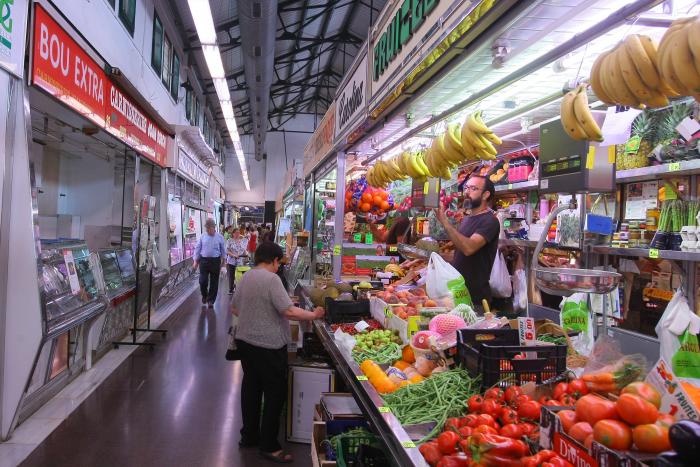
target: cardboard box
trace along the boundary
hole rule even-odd
[[[664,413],[669,413],[674,416],[676,420],[685,419],[699,420],[700,416],[699,408],[694,405],[691,399],[680,384],[680,380],[673,375],[672,368],[662,357],[649,372],[645,381],[656,388],[662,396],[662,401],[660,411]]]
[[[337,465],[336,461],[327,460],[325,448],[321,444],[326,437],[326,424],[322,421],[314,421],[313,424],[311,442],[311,453],[312,465],[315,467],[334,467]]]

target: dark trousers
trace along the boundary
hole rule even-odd
[[[199,277],[200,289],[203,300],[204,298],[209,303],[214,303],[217,296],[221,262],[221,258],[209,258],[201,257],[199,267],[200,276]]]
[[[280,450],[281,446],[277,439],[282,411],[287,395],[287,346],[277,349],[267,349],[252,345],[240,340],[236,340],[241,357],[243,376],[241,394],[242,419],[243,425],[241,431],[242,441],[246,443],[259,443],[260,450],[264,452],[274,452]]]
[[[235,274],[236,268],[237,266],[229,264],[227,264],[228,275],[229,291],[230,292],[234,291],[235,285]]]

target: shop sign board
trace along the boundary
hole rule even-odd
[[[115,85],[111,82],[102,68],[40,5],[35,4],[35,19],[33,35],[32,83],[50,94],[109,132],[158,165],[165,166],[167,161],[167,136],[142,110]]]
[[[304,150],[304,176],[306,177],[328,154],[333,147],[335,132],[335,115],[336,101],[333,102],[326,112],[319,125],[307,144]]]
[[[24,62],[25,42],[27,23],[27,0],[0,0],[0,66],[19,78],[23,77]]]
[[[339,137],[345,131],[350,128],[359,115],[363,114],[366,110],[367,104],[367,83],[368,69],[367,71],[368,58],[366,52],[366,48],[363,48],[364,56],[360,61],[350,79],[346,81],[345,85],[337,95],[336,100],[335,131],[335,135]]]
[[[180,150],[178,160],[178,170],[182,173],[206,188],[209,188],[209,174],[182,150]]]

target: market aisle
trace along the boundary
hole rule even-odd
[[[152,353],[144,348],[137,350],[20,465],[25,466],[79,467],[108,466],[232,466],[275,465],[259,458],[256,449],[239,450],[240,410],[239,393],[242,374],[240,363],[229,363],[223,358],[227,344],[227,330],[231,318],[227,311],[229,298],[223,286],[214,310],[202,309],[198,292],[193,292],[161,327],[169,332],[165,342],[158,335],[150,338],[158,344]],[[295,457],[297,466],[310,466],[309,446],[304,444],[290,444],[286,447]]]

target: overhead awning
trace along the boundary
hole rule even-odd
[[[181,142],[190,156],[196,157],[208,165],[217,165],[219,162],[212,149],[205,140],[201,131],[198,126],[182,125],[177,125],[176,130]]]

